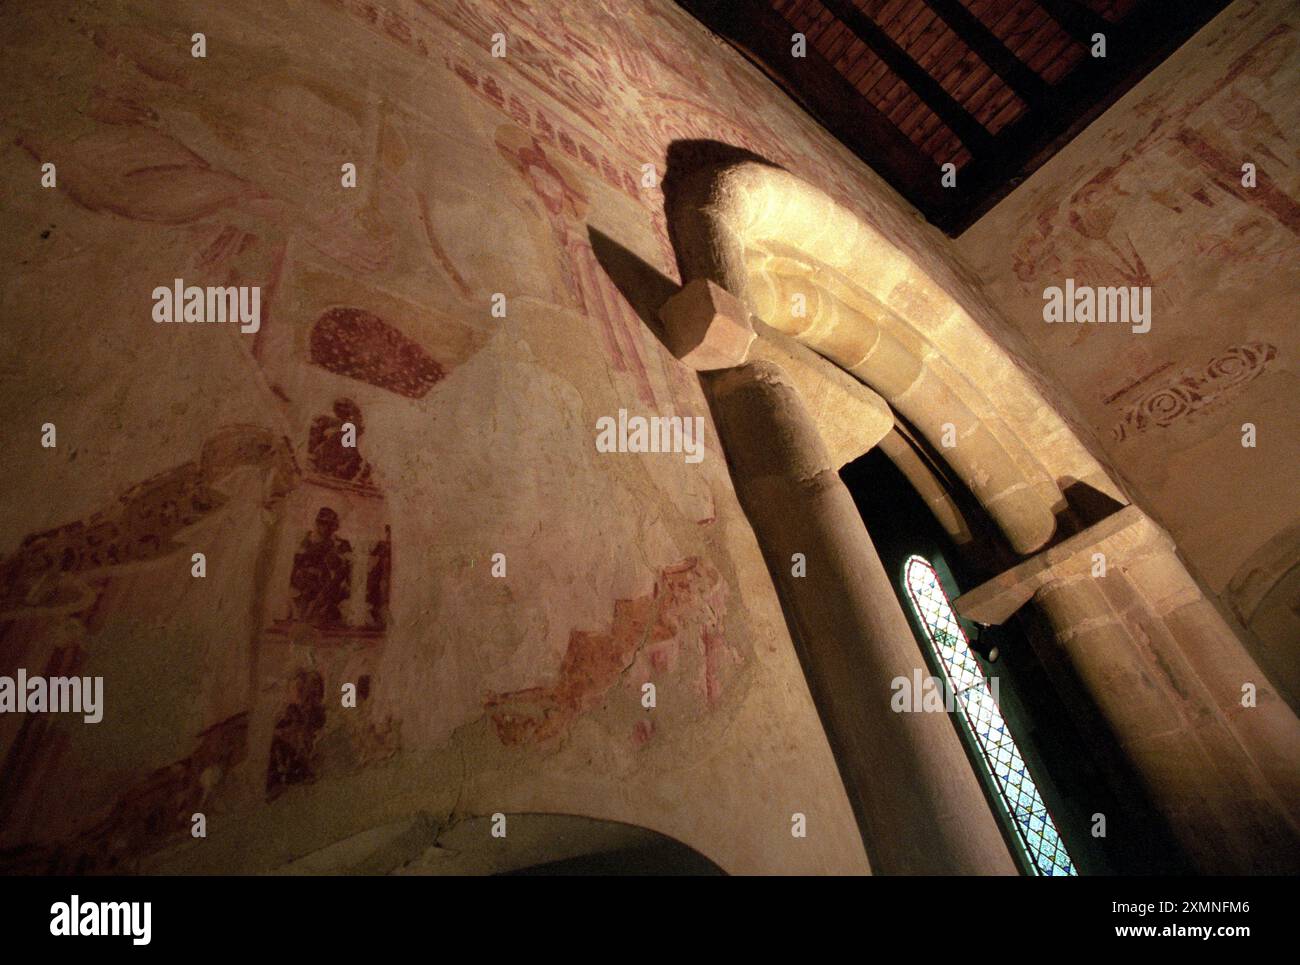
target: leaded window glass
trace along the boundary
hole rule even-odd
[[[1016,830],[1017,839],[1031,867],[1040,875],[1077,875],[1076,869],[998,707],[988,683],[932,565],[921,556],[912,556],[906,563],[904,576],[908,597],[945,676],[955,706],[978,749],[984,765],[998,791],[998,802]]]

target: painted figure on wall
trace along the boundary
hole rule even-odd
[[[329,507],[322,507],[316,516],[314,529],[305,535],[294,558],[291,579],[293,619],[319,627],[330,627],[343,625],[342,605],[349,598],[352,567],[352,548],[349,542],[336,536],[340,524],[337,512]]]
[[[371,468],[360,452],[360,441],[364,428],[360,406],[350,399],[341,397],[334,402],[332,414],[315,416],[310,431],[308,445],[308,457],[312,469],[319,474],[363,486],[371,486]]]
[[[289,699],[276,722],[268,764],[266,789],[268,800],[272,800],[291,785],[309,783],[316,778],[315,764],[317,737],[325,724],[324,687],[321,673],[301,669],[292,681]]]
[[[384,529],[384,537],[372,547],[369,558],[367,578],[366,598],[371,627],[381,629],[386,628],[388,620],[388,605],[391,577],[391,527],[386,525]]]

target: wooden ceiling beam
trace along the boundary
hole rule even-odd
[[[974,15],[958,0],[924,0],[930,9],[1033,110],[1054,110],[1060,105],[1049,83],[1017,57],[979,18]]]
[[[1036,0],[1088,48],[1094,31],[1107,34],[1106,57],[1085,56],[1058,84],[1049,85],[1046,106],[1036,101],[1043,93],[1008,57],[1019,58],[986,29],[972,29],[962,0],[925,0],[932,10],[1028,103],[1028,108],[994,137],[930,75],[849,0],[819,0],[864,42],[963,142],[973,158],[959,169],[956,187],[941,189],[937,160],[913,142],[811,45],[802,59],[791,56],[794,27],[773,9],[772,0],[678,0],[679,4],[727,40],[940,229],[955,237],[969,227],[1219,12],[1230,0],[1143,0],[1119,23],[1109,23],[1072,0]]]
[[[678,0],[679,4],[738,49],[826,129],[880,175],[913,205],[925,212],[941,210],[949,203],[951,193],[941,189],[937,165],[809,44],[804,57],[792,57],[792,37],[796,30],[763,0]]]
[[[977,158],[961,172],[958,185],[964,197],[938,216],[937,224],[954,237],[964,231],[1168,57],[1228,4],[1229,0],[1182,0],[1171,6],[1163,0],[1144,0],[1121,22],[1107,27],[1107,57],[1086,57],[1055,89],[1064,107],[1058,111],[1029,112],[998,133],[1001,155],[996,161]]]
[[[1118,26],[1102,17],[1076,0],[1036,0],[1037,4],[1045,10],[1065,31],[1086,48],[1091,46],[1093,34],[1104,33],[1109,41],[1111,31]],[[1175,0],[1180,4],[1182,0]]]
[[[821,4],[843,23],[893,71],[953,132],[973,156],[989,156],[997,153],[997,143],[987,129],[955,99],[951,96],[935,78],[921,66],[880,27],[849,0],[820,0]]]

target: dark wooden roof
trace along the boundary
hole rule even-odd
[[[952,235],[960,233],[1217,13],[1229,0],[679,0],[680,4],[739,49],[937,225]],[[941,166],[949,162],[957,167],[957,187],[941,187]],[[1099,32],[1106,36],[1106,57],[1091,57],[1092,38]],[[806,57],[792,57],[792,35],[806,36]]]

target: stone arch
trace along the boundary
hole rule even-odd
[[[552,874],[686,874],[719,875],[725,872],[707,856],[677,839],[644,826],[588,816],[542,812],[518,812],[506,814],[510,834],[504,839],[490,838],[491,816],[468,818],[449,828],[440,838],[440,846],[455,853],[450,862],[429,868],[437,873]]]
[[[493,837],[494,815],[471,815],[440,821],[427,812],[371,828],[331,843],[276,869],[278,873],[305,874],[490,875],[507,874],[667,874],[718,875],[725,873],[714,861],[673,837],[639,825],[580,815],[530,811],[509,811],[500,815],[505,821],[506,836]]]
[[[673,200],[673,224],[685,279],[708,278],[734,294],[765,323],[807,345],[876,390],[923,434],[986,508],[1016,550],[1027,554],[1044,546],[1054,536],[1056,513],[1066,507],[1058,481],[1081,481],[1125,504],[1128,500],[1010,356],[987,335],[955,298],[879,231],[817,189],[785,171],[758,162],[743,162],[691,175]],[[944,428],[951,423],[957,444],[944,446]],[[797,314],[795,298],[801,295],[806,314]]]
[[[669,197],[670,222],[686,288],[661,309],[669,344],[713,345],[719,351],[700,368],[739,496],[763,550],[876,873],[1002,873],[1010,867],[980,809],[977,788],[960,778],[955,735],[919,714],[881,713],[879,690],[915,671],[921,659],[883,568],[820,432],[801,397],[799,365],[786,365],[779,340],[801,343],[870,387],[929,442],[1002,530],[1023,561],[954,601],[958,613],[981,624],[999,624],[1030,600],[1045,613],[1057,645],[1196,869],[1208,873],[1293,873],[1300,868],[1300,722],[1182,562],[1170,535],[1133,504],[1041,393],[1023,368],[913,256],[827,195],[780,169],[743,160],[676,179]],[[950,532],[963,533],[937,478],[902,465]],[[896,459],[907,443],[890,437],[889,419],[873,416],[860,435]],[[1057,534],[1056,523],[1078,512],[1064,491],[1089,493],[1090,509]],[[794,578],[787,567],[791,550],[807,551],[807,578]],[[944,423],[953,423],[957,445],[943,446]],[[1099,556],[1109,564],[1099,577],[1093,568]]]

